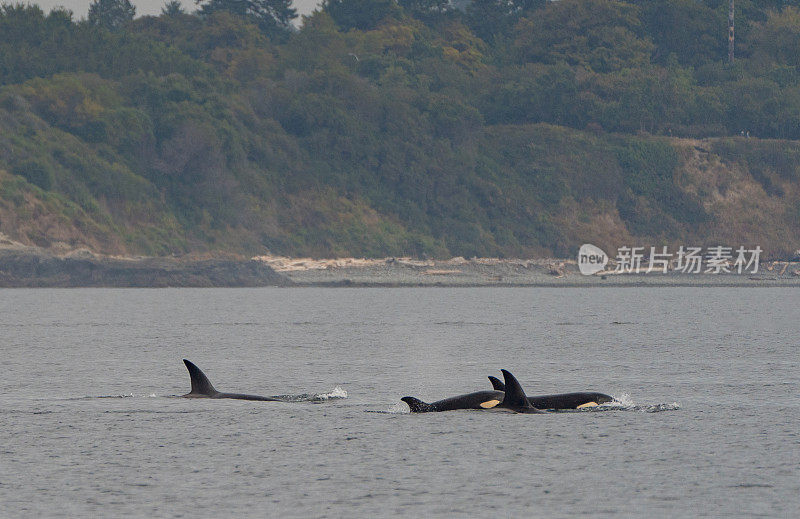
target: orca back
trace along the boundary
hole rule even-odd
[[[577,409],[587,405],[597,405],[613,401],[612,397],[605,394],[594,392],[576,392],[574,393],[568,393],[547,395],[533,396],[529,397],[529,400],[533,406],[542,409],[552,409],[556,410]]]

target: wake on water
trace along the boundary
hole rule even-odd
[[[322,402],[332,400],[344,399],[348,398],[348,394],[346,390],[340,386],[336,386],[331,391],[324,393],[307,393],[295,395],[277,395],[273,397],[282,401],[291,402]]]
[[[277,395],[270,397],[286,402],[321,402],[348,398],[348,394],[346,390],[340,386],[336,386],[331,390],[324,393],[307,393],[292,395]],[[99,395],[95,396],[89,395],[82,397],[65,398],[67,400],[101,399],[118,398],[156,398],[159,396],[154,393],[148,394],[142,394],[128,393],[130,394],[110,395]],[[181,395],[165,395],[170,398],[181,397]]]
[[[409,406],[403,402],[399,402],[384,411],[373,411],[376,412],[394,414],[411,414]]]
[[[81,397],[69,397],[58,400],[78,400],[101,399],[107,399],[130,398],[156,398],[159,396],[154,393],[146,394],[140,394],[128,393],[130,394],[108,395],[88,395]]]
[[[676,410],[680,409],[680,404],[676,402],[670,403],[644,404],[638,404],[634,402],[630,395],[625,392],[618,396],[611,395],[615,399],[611,402],[604,403],[598,406],[575,410],[573,411],[582,412],[599,412],[619,410],[624,411],[631,411],[650,412],[650,413]]]

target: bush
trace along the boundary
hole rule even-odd
[[[694,196],[681,190],[675,183],[674,173],[679,161],[677,153],[668,142],[656,140],[634,140],[618,151],[618,159],[625,173],[623,182],[630,192],[618,201],[621,216],[630,223],[637,222],[633,227],[635,232],[646,232],[652,235],[661,221],[665,229],[674,220],[689,223],[700,223],[708,217],[699,200]],[[647,209],[641,207],[630,213],[632,207],[644,203]],[[670,215],[670,219],[661,219],[666,215]],[[628,209],[621,208],[630,205]]]
[[[626,173],[624,180],[625,185],[631,189],[634,194],[650,197],[657,197],[663,193],[666,186],[673,182],[673,173],[678,163],[678,154],[668,142],[658,141],[634,140],[618,151],[618,159],[623,169]]]
[[[28,160],[14,166],[11,172],[24,178],[30,183],[37,186],[43,190],[48,191],[52,188],[55,178],[54,170],[50,164],[37,160]]]

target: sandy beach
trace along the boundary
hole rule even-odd
[[[671,270],[666,274],[659,272],[633,274],[627,273],[615,273],[613,264],[604,272],[589,276],[581,274],[575,260],[563,259],[542,259],[454,258],[447,260],[422,260],[410,258],[386,258],[378,259],[356,258],[321,259],[272,256],[260,256],[252,259],[265,263],[297,285],[302,286],[374,286],[378,287],[429,286],[463,287],[474,286],[530,286],[534,287],[637,286],[800,286],[800,262],[775,261],[762,263],[756,273],[689,274]]]

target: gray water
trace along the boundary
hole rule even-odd
[[[0,517],[193,517],[547,516],[558,517],[661,516],[789,517],[800,509],[800,354],[800,292],[795,289],[678,288],[566,289],[302,289],[1,290],[2,372],[0,394]],[[621,402],[588,411],[530,415],[479,410],[411,415],[399,398],[409,394],[429,401],[490,387],[486,375],[498,375],[501,368],[512,370],[529,394],[589,390],[612,393]],[[180,359],[194,360],[220,391],[316,396],[294,403],[175,398],[189,390],[189,377]]]

